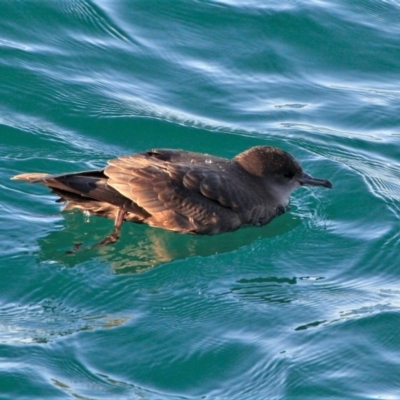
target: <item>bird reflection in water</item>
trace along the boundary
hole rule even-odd
[[[285,214],[277,221],[262,227],[247,227],[237,231],[214,236],[192,235],[184,235],[160,229],[155,229],[145,225],[127,225],[124,229],[124,235],[120,241],[111,246],[103,246],[67,254],[71,242],[81,241],[84,230],[84,237],[88,237],[95,242],[102,237],[109,227],[109,223],[92,216],[83,223],[84,216],[77,212],[63,213],[62,229],[54,231],[39,241],[40,250],[38,254],[41,261],[57,264],[72,268],[95,257],[97,262],[104,263],[116,273],[140,273],[161,265],[195,256],[205,257],[217,254],[232,252],[244,246],[248,246],[261,239],[270,238],[284,234],[301,224],[301,217],[290,213]]]

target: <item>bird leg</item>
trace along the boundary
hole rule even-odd
[[[68,254],[72,254],[83,250],[87,250],[116,242],[119,238],[122,225],[123,224],[126,211],[121,208],[119,208],[116,215],[114,222],[114,228],[111,234],[98,243],[88,247],[82,249],[82,242],[75,243],[72,249],[65,252]]]
[[[121,228],[124,221],[124,218],[126,211],[121,208],[119,208],[116,215],[114,222],[114,228],[111,234],[98,243],[92,246],[93,247],[98,247],[109,244],[114,243],[119,240],[120,232]]]

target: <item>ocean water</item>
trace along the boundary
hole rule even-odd
[[[400,6],[399,0],[236,0],[166,1],[94,0],[32,1],[5,0],[0,2],[0,275],[0,399],[399,399],[400,395]],[[292,194],[290,211],[264,227],[244,228],[232,233],[210,237],[187,236],[135,224],[124,224],[120,241],[114,245],[67,255],[74,242],[95,243],[111,232],[113,221],[72,212],[62,213],[55,197],[44,187],[8,179],[21,172],[68,172],[103,167],[108,159],[152,148],[179,148],[230,157],[254,145],[275,145],[293,154],[310,174],[333,181],[334,189],[301,189]]]

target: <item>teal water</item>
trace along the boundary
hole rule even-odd
[[[5,1],[0,1],[0,239],[0,399],[395,399],[400,398],[400,111],[400,3],[396,0],[279,0],[132,1],[128,0]],[[293,194],[290,211],[263,228],[247,228],[214,237],[193,237],[127,223],[117,244],[71,255],[64,252],[75,242],[94,243],[109,234],[113,221],[71,213],[60,213],[60,205],[46,188],[8,179],[21,172],[63,172],[102,167],[109,158],[157,147],[180,148],[229,157],[256,144],[279,146],[295,156],[309,174],[332,180],[335,189],[300,189]]]

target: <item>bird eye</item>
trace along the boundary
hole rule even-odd
[[[293,175],[295,174],[288,172],[282,175],[284,176],[284,177],[288,179],[291,179],[295,176]]]

